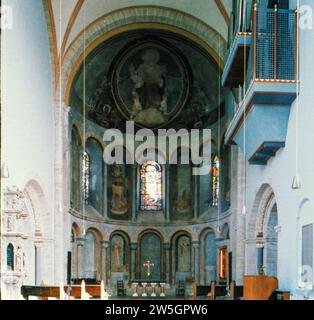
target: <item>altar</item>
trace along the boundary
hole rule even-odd
[[[166,295],[166,289],[170,288],[169,284],[166,283],[166,281],[156,280],[144,280],[138,279],[140,280],[135,280],[131,282],[132,293],[132,297],[157,297],[157,296],[161,297],[165,297]]]

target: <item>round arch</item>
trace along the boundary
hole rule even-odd
[[[201,254],[200,255],[200,284],[205,285],[210,285],[212,281],[216,281],[217,273],[217,257],[218,251],[216,243],[216,234],[214,229],[210,227],[205,227],[200,233],[199,237]]]
[[[265,273],[273,276],[277,276],[277,261],[278,256],[277,252],[278,248],[278,236],[276,228],[278,224],[278,213],[275,195],[272,187],[268,184],[263,184],[257,193],[254,201],[251,214],[248,225],[248,242],[246,246],[246,256],[250,258],[246,262],[247,266],[246,267],[247,273],[253,274],[260,273]]]
[[[222,35],[205,23],[192,15],[177,10],[159,6],[133,6],[111,12],[97,19],[79,33],[69,46],[62,58],[62,74],[57,75],[57,79],[62,83],[67,83],[61,88],[62,92],[62,96],[67,105],[69,102],[70,89],[74,77],[85,56],[87,55],[102,42],[120,33],[133,30],[137,30],[145,28],[150,29],[171,31],[186,37],[201,46],[211,55],[218,65],[223,66],[223,53],[225,52],[226,42]],[[84,43],[86,48],[84,51]],[[60,75],[62,81],[59,80]]]
[[[164,278],[164,256],[163,251],[164,238],[160,232],[154,229],[144,229],[138,236],[138,241],[139,247],[137,261],[137,277],[140,279],[144,279],[148,277],[145,271],[144,264],[149,259],[154,265],[151,277],[153,278],[160,279]]]

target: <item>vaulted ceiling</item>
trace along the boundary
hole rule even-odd
[[[170,0],[79,0],[44,0],[44,2],[47,14],[50,33],[50,41],[55,62],[55,64],[62,59],[67,50],[78,35],[88,26],[98,19],[102,17],[106,20],[106,15],[112,12],[116,12],[126,7],[149,6],[154,6],[167,8],[190,15],[211,27],[226,40],[228,32],[228,22],[231,9],[232,1],[228,0],[178,0],[176,1]]]

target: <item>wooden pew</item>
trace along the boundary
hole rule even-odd
[[[56,286],[22,286],[21,293],[24,299],[28,300],[30,296],[38,297],[42,300],[48,300],[48,298],[53,298],[60,299],[60,287]],[[101,298],[101,285],[86,285],[86,292],[94,298]],[[74,285],[70,287],[71,291],[70,292],[70,296],[81,300],[81,285]],[[67,293],[69,286],[64,286],[64,292]]]
[[[225,285],[218,285],[214,282],[211,283],[211,288],[210,292],[207,297],[207,300],[215,300],[219,297],[221,297],[225,298],[228,292],[227,291],[227,286]],[[235,280],[230,283],[230,299],[233,300],[239,299],[239,298],[243,297],[243,286],[236,286]]]
[[[244,290],[243,294],[244,300],[269,300],[274,291],[278,288],[278,279],[274,277],[266,276],[244,276]]]

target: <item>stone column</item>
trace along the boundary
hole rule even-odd
[[[200,242],[198,241],[193,241],[192,243],[194,255],[194,277],[197,284],[199,284],[200,276]]]
[[[166,281],[169,285],[170,281],[170,255],[171,243],[164,243],[165,255],[165,269]]]
[[[104,217],[107,221],[108,218],[109,208],[108,186],[108,181],[109,177],[108,170],[108,166],[105,162],[104,165]]]
[[[79,182],[80,190],[79,207],[81,212],[83,212],[85,203],[84,202],[84,194],[82,186],[83,176],[82,170],[80,168],[80,180]],[[79,151],[79,161],[81,167],[82,163],[84,152],[83,148],[80,148]]]
[[[193,178],[194,189],[193,200],[193,217],[195,221],[198,217],[198,207],[199,203],[198,199],[199,193],[199,177],[198,175],[194,175]]]
[[[102,279],[104,282],[104,284],[107,284],[107,250],[109,246],[109,242],[107,241],[101,241],[101,251],[102,271]]]
[[[41,261],[42,249],[41,251],[42,244],[40,243],[35,243],[36,251],[36,264],[35,268],[36,272],[35,277],[35,284],[36,286],[40,286],[41,280],[42,282],[41,267]]]
[[[134,281],[136,278],[136,252],[138,245],[138,243],[132,243],[130,244],[131,256],[131,281]]]
[[[76,239],[77,245],[77,254],[78,272],[78,278],[80,279],[84,278],[84,253],[83,248],[84,250],[84,245],[85,239],[83,238],[78,238]]]
[[[137,164],[133,164],[132,167],[132,221],[136,221],[137,217]]]
[[[171,166],[168,161],[165,165],[165,207],[165,215],[166,221],[170,221],[170,166]]]

